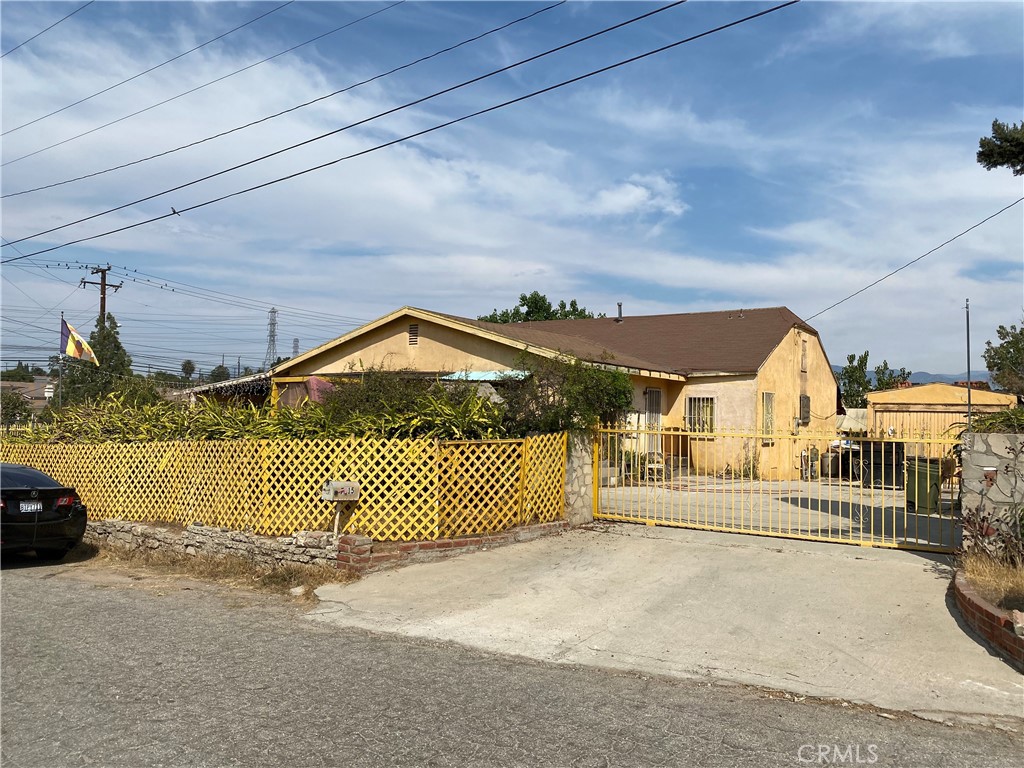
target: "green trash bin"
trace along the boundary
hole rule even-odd
[[[941,459],[935,458],[909,457],[907,461],[906,496],[906,507],[908,511],[933,512],[939,509],[941,477]]]

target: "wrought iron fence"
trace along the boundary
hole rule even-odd
[[[867,545],[950,551],[960,544],[958,442],[955,437],[853,438],[749,432],[708,432],[608,428],[599,432],[595,449],[595,517],[609,519]]]

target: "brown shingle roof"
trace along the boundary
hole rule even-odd
[[[698,373],[755,373],[794,325],[817,336],[816,331],[785,307],[625,317],[621,323],[614,318],[560,320],[507,324],[499,324],[463,318],[454,319],[525,343],[565,352],[590,362],[606,362],[621,366],[688,375]]]

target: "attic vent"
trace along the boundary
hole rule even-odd
[[[408,328],[408,344],[411,346],[418,345],[419,335],[419,328],[418,323],[411,323]]]

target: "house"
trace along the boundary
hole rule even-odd
[[[953,430],[963,429],[967,422],[968,387],[941,383],[931,383],[904,388],[871,392],[867,394],[867,426],[870,433],[875,435],[912,436],[930,435],[938,436]],[[1017,397],[1011,394],[993,392],[987,389],[976,388],[970,388],[971,410],[974,415],[999,411],[1017,406]]]
[[[799,471],[799,457],[781,456],[772,440],[759,433],[809,433],[834,435],[838,386],[817,332],[785,307],[642,316],[582,319],[498,324],[408,307],[404,307],[279,365],[271,371],[273,402],[294,405],[308,395],[311,380],[354,376],[370,367],[410,370],[439,377],[462,371],[478,373],[482,379],[520,368],[523,353],[549,358],[573,357],[590,364],[626,372],[633,382],[634,396],[630,423],[639,430],[665,430],[698,434],[703,441],[728,440],[721,433],[743,431],[748,435],[736,444],[749,452],[753,442],[757,462],[783,478]],[[663,451],[688,460],[691,467],[700,462],[689,439],[671,441],[657,434],[643,434],[639,450]]]
[[[10,381],[0,381],[0,388],[7,391],[15,392],[22,396],[35,415],[42,412],[46,407],[55,390],[54,385],[50,378],[46,376],[34,376],[32,382]]]

